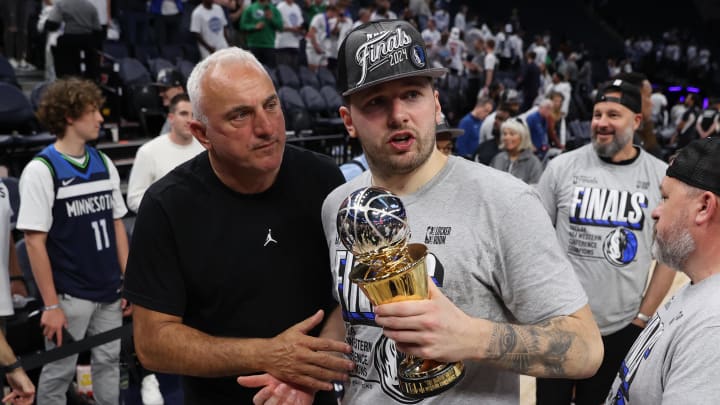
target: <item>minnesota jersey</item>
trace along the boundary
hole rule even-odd
[[[653,235],[653,223],[651,213],[661,200],[659,187],[667,165],[640,149],[639,156],[630,164],[618,165],[607,163],[601,160],[590,144],[576,150],[559,156],[551,161],[541,179],[538,188],[546,208],[556,226],[556,233],[588,295],[593,314],[603,336],[616,331],[628,324],[636,315],[647,280],[652,259],[651,250]]]
[[[113,215],[113,189],[106,161],[96,149],[86,146],[85,158],[82,163],[78,163],[64,156],[55,149],[54,145],[49,145],[34,158],[46,164],[52,175],[55,198],[52,209],[52,225],[48,233],[46,246],[51,264],[55,286],[58,294],[64,293],[80,298],[98,302],[111,302],[118,299],[121,282],[121,273],[118,260]]]

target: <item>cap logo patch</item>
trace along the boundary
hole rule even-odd
[[[412,54],[411,63],[418,68],[424,68],[426,63],[425,53],[423,48],[419,45],[414,45],[412,48]]]
[[[366,42],[358,47],[355,56],[356,63],[362,68],[362,74],[355,86],[358,86],[364,83],[367,77],[367,73],[374,70],[387,63],[393,66],[403,61],[408,59],[408,47],[412,42],[412,37],[401,28],[398,28],[394,31],[383,31],[376,34],[368,34]],[[413,63],[415,63],[415,55],[413,55]],[[422,55],[423,63],[424,66],[424,55]]]

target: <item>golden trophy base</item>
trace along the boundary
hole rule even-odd
[[[410,397],[423,398],[437,395],[449,389],[459,382],[464,375],[464,365],[462,362],[448,363],[441,363],[430,360],[423,360],[409,355],[398,367],[398,378],[401,391]]]
[[[384,265],[380,267],[367,265],[362,263],[355,266],[350,275],[351,280],[361,288],[373,305],[378,305],[400,301],[425,299],[429,298],[428,287],[428,276],[426,264],[427,248],[424,244],[409,244],[403,258],[389,257],[383,258]],[[411,355],[407,355],[398,365],[398,377],[401,392],[411,397],[422,398],[433,396],[441,393],[455,385],[464,374],[464,366],[462,362],[450,363],[443,363],[431,360],[425,360]]]

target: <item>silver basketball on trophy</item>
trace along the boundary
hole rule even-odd
[[[405,209],[400,199],[389,191],[378,187],[368,187],[354,191],[344,200],[339,209],[337,216],[337,228],[341,243],[361,261],[372,256],[376,256],[385,249],[402,248],[407,242],[410,231],[407,221]]]

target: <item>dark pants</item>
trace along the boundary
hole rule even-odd
[[[273,48],[249,47],[250,52],[254,54],[257,59],[263,64],[271,68],[275,68],[277,64],[276,59],[276,50]]]
[[[24,59],[27,51],[27,45],[28,33],[27,29],[31,2],[27,0],[0,0],[1,7],[0,8],[1,16],[4,28],[3,44],[5,49],[4,53],[7,58]]]
[[[58,78],[70,76],[82,76],[96,82],[99,78],[99,56],[97,52],[99,42],[97,33],[90,34],[64,34],[58,38],[57,46],[52,49],[56,74]]]
[[[598,372],[590,378],[579,380],[537,378],[536,383],[536,397],[537,405],[559,405],[570,404],[573,399],[573,387],[575,391],[574,405],[596,405],[604,403],[623,360],[632,345],[643,329],[630,323],[624,328],[612,334],[602,337],[604,348],[604,357]]]
[[[120,14],[121,30],[124,42],[131,45],[147,43],[149,38],[148,31],[149,33],[150,20],[148,12],[125,11]]]
[[[155,15],[153,18],[153,25],[155,36],[155,41],[158,47],[162,47],[169,44],[177,43],[178,34],[180,32],[183,15],[179,13],[174,15]]]

